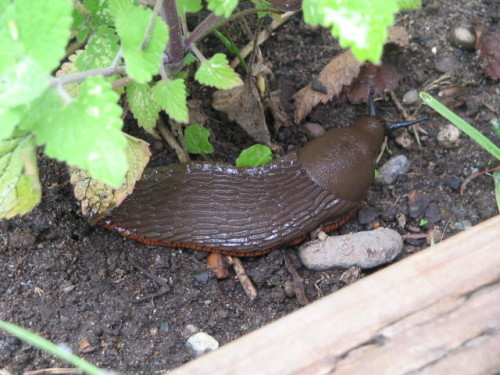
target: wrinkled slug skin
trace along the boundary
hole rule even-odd
[[[133,238],[163,242],[167,245],[191,247],[242,255],[254,255],[290,242],[323,225],[338,221],[356,208],[374,178],[374,159],[383,141],[383,127],[379,120],[367,116],[350,127],[331,130],[322,137],[313,141],[297,152],[292,152],[271,163],[258,167],[237,168],[228,164],[212,162],[196,162],[185,164],[177,164],[146,170],[143,177],[136,185],[134,192],[103,222],[105,226],[117,229],[122,234]]]

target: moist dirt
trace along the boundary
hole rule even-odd
[[[40,151],[39,165],[43,187],[43,201],[25,217],[0,221],[0,318],[18,324],[70,349],[95,365],[124,374],[158,374],[194,359],[186,347],[186,341],[196,327],[212,336],[222,345],[300,308],[298,299],[285,292],[285,285],[292,277],[285,266],[284,257],[288,256],[305,282],[305,290],[309,300],[315,300],[346,286],[340,277],[345,270],[340,269],[324,272],[309,271],[302,266],[293,246],[263,256],[243,259],[243,263],[258,292],[255,301],[249,301],[233,272],[225,280],[217,280],[207,266],[205,253],[149,246],[122,237],[101,227],[91,226],[80,213],[65,165],[46,158]],[[372,218],[353,218],[337,233],[346,233],[382,226],[396,229],[402,234],[424,234],[431,230],[439,230],[438,240],[497,215],[492,176],[484,175],[471,181],[462,196],[458,186],[469,175],[495,166],[493,157],[462,134],[458,146],[446,149],[437,142],[437,134],[446,121],[422,106],[419,113],[432,118],[421,127],[427,132],[420,134],[421,148],[415,142],[406,149],[395,143],[394,135],[388,139],[392,155],[404,154],[412,163],[410,171],[390,186],[373,185],[366,196],[364,206]],[[387,57],[402,77],[395,93],[399,99],[410,89],[419,89],[438,79],[433,95],[452,85],[458,92],[451,100],[456,112],[497,143],[491,120],[499,115],[499,87],[483,74],[476,53],[453,47],[447,37],[449,30],[462,25],[483,25],[488,28],[499,22],[499,6],[496,0],[424,0],[422,9],[400,15],[396,24],[406,27],[410,37],[410,46],[389,51]],[[271,90],[280,90],[285,111],[293,118],[290,96],[317,76],[321,70],[340,50],[327,31],[310,29],[297,14],[262,45],[264,61],[272,69]],[[190,90],[193,98],[200,100],[207,114],[206,126],[213,132],[214,159],[233,162],[240,150],[251,145],[252,141],[241,129],[210,109],[212,91],[193,85]],[[0,332],[0,368],[14,374],[54,367],[68,367],[65,363],[6,334]],[[348,125],[366,113],[366,105],[343,102],[317,106],[306,120],[329,128]],[[126,119],[126,130],[143,137],[152,144],[153,156],[151,166],[175,162],[175,155],[165,144],[141,133],[130,114]],[[308,140],[302,127],[294,125],[275,131],[271,125],[273,139],[285,152],[300,147]],[[433,226],[409,215],[408,196],[411,192],[430,196],[434,205]],[[381,116],[387,121],[402,121],[401,113],[388,96],[378,102]],[[404,252],[396,261],[426,247],[426,239],[415,237],[405,242]],[[206,53],[224,48],[210,36],[206,41]],[[233,25],[230,30],[243,33],[240,25]],[[411,114],[418,105],[404,106]],[[385,152],[380,165],[392,156]],[[363,271],[361,278],[374,271]]]

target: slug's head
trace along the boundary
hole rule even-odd
[[[299,159],[302,166],[306,171],[310,178],[338,197],[350,201],[360,200],[373,182],[375,173],[375,159],[380,150],[384,138],[385,128],[391,129],[404,126],[408,126],[424,120],[419,120],[410,122],[385,125],[377,116],[372,90],[369,101],[369,116],[364,117],[347,127],[337,128],[329,131],[323,136],[316,139],[309,143],[299,151]]]

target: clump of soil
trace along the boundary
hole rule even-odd
[[[66,167],[40,155],[40,167],[44,190],[42,203],[25,217],[0,221],[0,317],[34,331],[59,344],[64,344],[94,364],[126,374],[151,374],[176,367],[193,358],[185,345],[192,324],[224,344],[300,307],[296,299],[286,295],[284,285],[291,277],[284,264],[285,251],[305,281],[307,295],[312,301],[345,286],[340,279],[341,269],[325,272],[312,272],[302,267],[293,248],[273,252],[265,256],[243,259],[244,264],[258,291],[258,298],[251,303],[234,276],[217,281],[207,267],[204,253],[147,246],[121,237],[103,228],[90,226],[80,213],[72,192]],[[443,148],[437,141],[437,134],[445,120],[423,107],[421,113],[430,113],[432,120],[423,126],[427,134],[420,134],[421,149],[415,143],[405,150],[390,139],[389,146],[394,154],[405,154],[412,163],[411,171],[391,186],[373,186],[367,194],[365,206],[374,212],[377,225],[398,229],[402,233],[428,231],[418,217],[412,218],[408,211],[408,194],[426,194],[434,204],[434,214],[440,216],[434,224],[446,237],[497,214],[491,176],[481,176],[469,184],[463,196],[458,191],[459,184],[472,173],[489,168],[493,158],[462,134],[459,145],[453,148]],[[489,28],[499,18],[495,1],[480,1],[426,0],[421,10],[401,15],[397,23],[407,28],[411,41],[410,48],[395,50],[387,56],[403,77],[395,93],[400,98],[411,89],[419,89],[437,80],[442,85],[433,90],[436,95],[447,81],[461,93],[461,98],[454,97],[455,110],[492,140],[496,139],[490,121],[499,115],[499,87],[483,74],[475,53],[452,46],[446,37],[451,28],[479,21]],[[272,84],[286,99],[311,81],[340,50],[327,31],[307,28],[298,14],[262,46],[265,62],[272,66],[275,78]],[[62,362],[7,335],[0,333],[0,367],[16,374],[30,370],[63,366]],[[213,131],[217,153],[214,158],[232,162],[241,149],[253,143],[241,130],[211,117],[206,125]],[[319,105],[306,120],[328,127],[345,126],[366,112],[365,105],[339,104]],[[287,150],[304,144],[305,135],[298,125],[281,129],[274,137]],[[388,121],[401,121],[401,115],[391,100],[378,102],[383,118]],[[151,164],[173,162],[172,153],[160,144]],[[354,218],[338,232],[343,233],[371,228],[373,223],[361,224]],[[425,239],[405,244],[404,256],[425,248]],[[192,93],[209,108],[210,93],[203,89]],[[143,298],[158,292],[164,293],[153,298]],[[148,273],[161,278],[160,283]],[[402,214],[407,223],[401,223]]]

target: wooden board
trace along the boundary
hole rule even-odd
[[[192,361],[168,373],[172,375],[223,374],[359,374],[485,374],[500,373],[500,215],[382,270],[262,328],[244,336],[198,359]]]

